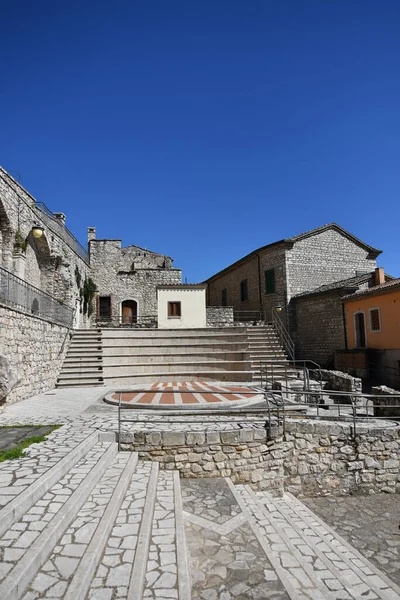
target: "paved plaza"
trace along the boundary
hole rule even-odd
[[[115,436],[117,428],[117,408],[101,401],[108,388],[82,388],[50,391],[6,408],[0,416],[0,425],[62,425],[48,435],[47,441],[28,447],[26,457],[0,463],[0,600],[66,599],[71,600],[157,599],[198,600],[400,600],[400,575],[399,544],[400,501],[396,495],[379,495],[364,497],[297,499],[289,493],[277,498],[267,491],[257,492],[247,485],[233,485],[229,478],[181,479],[175,469],[160,470],[158,462],[143,462],[135,452],[118,452]],[[141,410],[140,418],[130,426],[137,431],[151,431],[158,426],[153,412]],[[162,416],[164,426],[176,431],[185,417]],[[194,432],[205,426],[200,417],[191,418]],[[216,427],[226,428],[226,422],[217,416],[213,417]],[[232,416],[230,427],[240,427],[240,416]]]

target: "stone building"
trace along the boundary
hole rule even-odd
[[[337,291],[323,292],[313,304],[315,313],[305,311],[305,302],[296,300],[301,294],[308,294],[340,281],[338,288],[348,285],[345,280],[353,280],[362,275],[369,281],[376,267],[376,259],[381,251],[370,246],[357,238],[337,224],[332,223],[293,237],[274,242],[256,250],[207,279],[207,303],[211,306],[230,305],[237,311],[262,311],[265,320],[271,320],[273,308],[278,306],[282,308],[281,316],[302,353],[312,351],[306,358],[318,357],[307,341],[319,313],[323,312],[325,320],[332,318],[337,324],[337,312],[341,310],[341,303],[331,307],[326,304]],[[332,346],[337,343],[343,344],[343,325],[341,332],[337,332],[336,337],[323,352],[324,364],[333,357]],[[296,314],[296,306],[303,309],[299,318]]]
[[[370,289],[380,281],[389,281],[393,278],[383,273],[383,269],[379,268],[372,272],[364,274],[322,286],[310,292],[306,292],[293,297],[291,303],[293,310],[292,334],[296,345],[296,358],[301,359],[312,359],[322,366],[327,367],[334,367],[335,351],[347,348],[347,340],[343,307],[343,297],[350,294],[354,294],[359,291]]]
[[[97,287],[99,294],[97,302],[97,322],[102,323],[110,323],[114,325],[138,323],[144,325],[154,325],[157,317],[157,286],[169,284],[181,284],[182,271],[172,266],[172,260],[169,256],[157,253],[134,245],[123,248],[120,240],[114,240],[96,239],[96,228],[88,228],[88,240],[90,259],[91,275]]]
[[[54,387],[68,344],[70,327],[87,327],[90,323],[88,307],[92,304],[86,296],[86,284],[90,279],[89,255],[65,226],[65,214],[50,212],[44,204],[36,201],[13,177],[0,167],[0,405],[6,400],[12,402]],[[41,234],[35,238],[35,231]]]

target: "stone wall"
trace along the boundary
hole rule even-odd
[[[234,314],[233,307],[212,306],[208,306],[206,309],[206,321],[207,327],[233,326],[234,322]]]
[[[138,452],[141,459],[160,462],[163,469],[178,469],[183,477],[231,477],[234,483],[252,483],[259,489],[268,489],[274,491],[281,491],[283,484],[283,469],[282,460],[278,460],[280,452],[271,440],[267,440],[265,429],[261,427],[243,426],[241,430],[196,432],[184,431],[155,431],[147,433],[142,432],[138,433],[123,432],[121,437],[123,449]]]
[[[319,381],[321,375],[322,380],[328,383],[325,389],[337,391],[360,393],[362,392],[362,382],[361,378],[352,376],[347,373],[339,371],[322,369],[320,370],[316,369],[311,372],[313,378]]]
[[[381,418],[400,418],[400,391],[383,385],[372,387],[372,394],[379,396],[373,399],[374,409],[374,416]]]
[[[137,302],[138,316],[157,316],[157,286],[170,283],[179,284],[182,277],[181,270],[172,267],[172,259],[168,256],[159,254],[133,246],[121,248],[121,240],[97,240],[91,239],[89,243],[90,253],[91,273],[101,296],[111,296],[112,308],[112,317],[119,319],[121,312],[121,303],[125,300],[133,300]]]
[[[80,296],[75,274],[77,269],[80,273],[82,280],[89,275],[89,264],[77,253],[75,241],[66,230],[65,223],[65,216],[59,213],[61,218],[52,217],[40,210],[34,198],[17,182],[5,171],[0,166],[0,266],[15,274],[32,285],[56,298],[76,310],[75,326],[87,326],[90,321],[80,313],[79,297]],[[22,240],[27,243],[26,251],[15,255],[14,247],[18,230]],[[37,239],[33,237],[31,230],[34,222],[38,222],[44,226],[44,232],[41,238]]]
[[[345,333],[341,298],[336,290],[335,292],[294,298],[291,303],[292,310],[291,331],[295,344],[296,358],[312,360],[324,367],[333,366],[335,351],[345,347]]]
[[[287,262],[288,299],[303,292],[311,291],[323,285],[350,278],[355,276],[357,271],[372,272],[376,267],[376,258],[370,258],[367,250],[353,241],[343,234],[332,228],[305,237],[295,242],[292,248],[287,250],[286,258]]]
[[[399,457],[400,447],[400,427],[371,423],[357,423],[356,438],[353,438],[352,423],[286,419],[285,433],[276,429],[270,439],[263,427],[247,424],[238,429],[219,431],[217,422],[205,431],[190,431],[190,426],[183,424],[181,431],[124,431],[121,437],[123,449],[139,452],[141,458],[160,462],[162,468],[179,470],[183,477],[219,477],[230,476],[235,483],[250,483],[257,489],[268,489],[275,493],[281,493],[286,490],[298,496],[369,494],[380,492],[394,493],[400,491]]]
[[[364,494],[383,492],[391,493],[400,492],[399,456],[400,446],[400,427],[379,428],[371,424],[364,425],[358,424],[356,441],[351,436],[351,425],[311,421],[293,421],[287,420],[285,441],[281,443],[285,476],[285,489],[297,496],[306,496]]]
[[[7,393],[6,398],[1,401],[8,404],[20,401],[33,395],[54,388],[69,342],[69,329],[20,312],[0,305],[0,354],[2,358],[0,378],[14,379],[11,387],[18,382],[17,386]]]

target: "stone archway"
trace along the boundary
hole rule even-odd
[[[138,305],[137,301],[133,300],[124,300],[121,304],[121,323],[126,325],[134,323],[137,323],[138,311]]]

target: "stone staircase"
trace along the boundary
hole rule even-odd
[[[247,331],[245,327],[173,330],[151,329],[102,329],[103,349],[103,378],[105,384],[125,386],[131,384],[154,381],[166,382],[196,380],[235,381],[251,381],[250,363],[247,354]]]
[[[229,478],[180,480],[177,470],[159,470],[158,462],[142,462],[136,453],[118,452],[114,434],[92,432],[48,469],[44,468],[22,489],[13,489],[13,484],[2,487],[2,494],[7,489],[12,499],[0,509],[0,599],[5,600],[32,600],[61,598],[65,600],[170,600],[251,598],[285,600],[337,600],[365,598],[388,600],[399,598],[400,588],[289,493],[278,499],[265,492],[256,493],[247,485],[234,486]],[[19,460],[19,471],[25,470],[25,482],[29,479],[29,467],[36,464],[33,458]],[[8,472],[3,462],[0,473],[3,479]]]
[[[74,331],[61,371],[56,384],[56,388],[69,387],[79,387],[103,385],[102,334],[101,329],[87,329]]]
[[[110,328],[75,331],[71,340],[67,355],[57,382],[57,387],[108,385],[128,386],[132,384],[153,381],[165,382],[194,380],[235,381],[249,381],[260,382],[260,364],[264,364],[268,361],[276,361],[273,370],[275,376],[284,375],[287,370],[287,358],[280,344],[277,334],[271,325],[266,324],[261,326],[175,330]]]
[[[247,353],[251,365],[252,379],[255,382],[260,382],[261,378],[260,367],[267,368],[270,375],[274,375],[275,378],[282,378],[286,375],[290,378],[295,377],[296,373],[294,369],[290,367],[286,353],[282,347],[278,336],[274,328],[271,324],[265,324],[247,327],[248,345]]]

